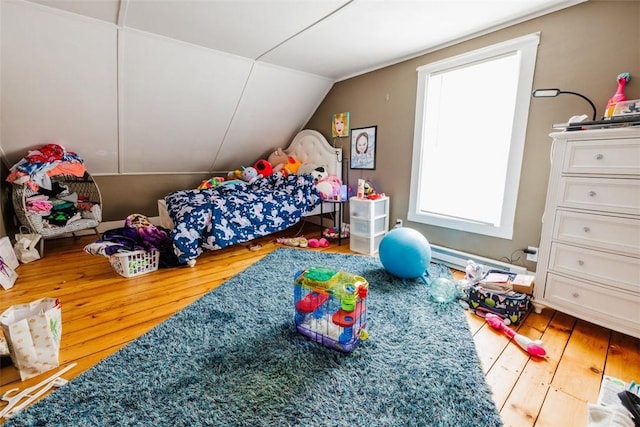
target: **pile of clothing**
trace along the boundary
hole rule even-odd
[[[87,172],[83,161],[76,153],[68,151],[62,146],[55,144],[47,144],[37,150],[29,151],[27,155],[17,163],[11,167],[9,176],[5,180],[10,183],[21,184],[26,186],[35,192],[42,188],[46,190],[52,190],[53,188],[51,177],[59,175],[70,175],[78,177],[83,177]]]
[[[44,227],[57,227],[64,226],[82,218],[93,219],[97,219],[101,218],[100,205],[90,201],[86,195],[79,195],[75,192],[71,193],[67,185],[62,184],[59,182],[54,182],[51,190],[39,188],[38,193],[25,199],[26,212],[41,215]]]
[[[154,250],[159,252],[159,268],[174,267],[180,265],[174,251],[172,242],[169,236],[169,230],[162,227],[153,225],[147,217],[141,214],[136,213],[128,216],[125,220],[124,227],[108,230],[104,232],[101,238],[96,241],[85,246],[84,250],[86,253],[108,257],[117,253],[121,253],[142,250],[149,252]]]

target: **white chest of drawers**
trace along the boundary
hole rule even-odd
[[[536,310],[547,306],[596,324],[640,338],[640,127],[619,128],[553,133],[552,162],[545,208],[534,292]]]

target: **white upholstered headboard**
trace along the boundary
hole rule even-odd
[[[321,133],[313,130],[303,130],[297,134],[289,146],[285,151],[288,155],[292,156],[303,164],[308,163],[327,167],[328,175],[335,175],[342,180],[342,150],[331,146]]]
[[[285,152],[301,162],[302,163],[308,163],[326,167],[329,175],[333,175],[342,180],[342,149],[333,147],[328,142],[321,133],[313,130],[303,130],[297,134]],[[335,205],[326,202],[323,206],[323,212],[327,213],[336,210]],[[303,215],[307,217],[320,214],[321,209],[318,205],[314,210]]]

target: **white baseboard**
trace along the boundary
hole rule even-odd
[[[461,271],[465,271],[467,265],[467,261],[470,260],[477,264],[484,265],[488,269],[497,269],[518,274],[531,274],[525,267],[503,262],[456,250],[431,244],[432,259],[446,265],[451,268]]]

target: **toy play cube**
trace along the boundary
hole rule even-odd
[[[321,267],[313,267],[299,272],[295,277],[294,284],[295,321],[298,332],[315,341],[327,347],[345,352],[353,351],[362,338],[366,337],[366,299],[368,291],[368,282],[362,277],[345,272]]]

